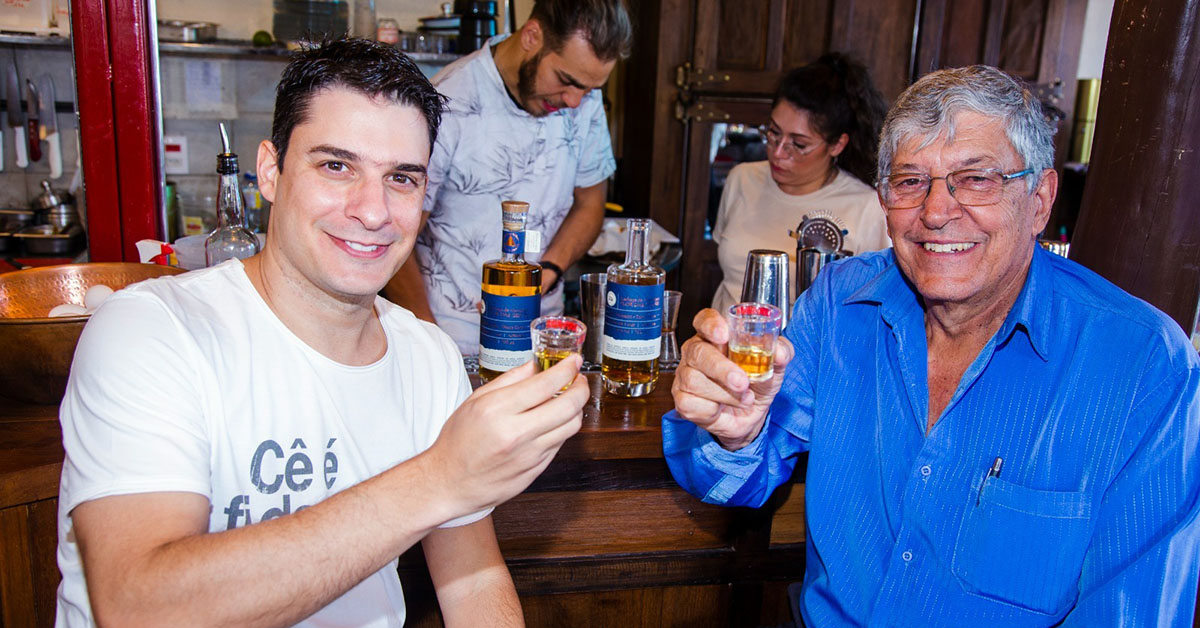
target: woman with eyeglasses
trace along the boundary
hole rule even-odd
[[[845,230],[844,249],[857,253],[890,247],[884,215],[873,187],[878,136],[887,107],[864,66],[839,53],[828,53],[815,62],[787,72],[777,90],[768,123],[761,129],[768,160],[738,164],[727,177],[713,233],[724,278],[714,297],[712,306],[721,312],[740,300],[747,253],[754,249],[777,249],[794,256],[796,242],[787,233],[798,226],[803,217],[828,216]]]

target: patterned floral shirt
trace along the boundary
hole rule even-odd
[[[478,354],[481,264],[501,257],[501,200],[522,200],[530,203],[527,229],[541,233],[542,248],[549,244],[573,204],[575,188],[596,185],[614,174],[615,164],[600,90],[589,91],[577,109],[563,109],[544,117],[534,117],[516,105],[505,88],[490,49],[507,36],[489,39],[489,45],[451,64],[434,76],[433,85],[450,99],[430,161],[425,210],[429,213],[426,227],[417,239],[416,250],[431,308],[440,327],[453,338],[465,356]],[[542,314],[562,313],[561,286],[543,297]],[[526,260],[537,262],[541,253],[526,251]]]

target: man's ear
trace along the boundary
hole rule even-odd
[[[522,51],[529,57],[541,50],[544,43],[544,35],[540,22],[536,19],[529,19],[521,28],[519,34]]]
[[[275,203],[277,180],[280,170],[277,151],[273,143],[269,140],[263,140],[258,147],[256,162],[256,171],[260,193],[268,202]]]
[[[1033,193],[1038,203],[1034,218],[1034,235],[1041,233],[1046,227],[1057,194],[1058,184],[1058,172],[1053,169],[1042,170],[1040,182]]]

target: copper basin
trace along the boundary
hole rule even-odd
[[[42,267],[0,274],[0,396],[37,404],[59,404],[64,393],[76,344],[89,315],[52,318],[46,316],[50,309],[65,302],[83,305],[86,291],[94,285],[106,285],[116,290],[149,278],[184,273],[182,269],[158,265],[131,263],[90,263]]]

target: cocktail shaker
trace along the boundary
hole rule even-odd
[[[822,268],[828,263],[850,256],[849,252],[844,250],[833,252],[829,252],[815,248],[801,248],[798,253],[797,268],[797,294],[804,292],[815,280]]]

